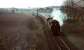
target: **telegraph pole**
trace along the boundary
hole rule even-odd
[[[38,7],[37,9],[37,17],[38,15]]]

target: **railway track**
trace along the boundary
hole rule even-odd
[[[70,48],[64,40],[60,37],[56,37],[55,40],[60,48],[60,50],[70,50]]]
[[[68,40],[66,37],[58,36],[59,37],[54,37],[55,42],[58,46],[60,49],[57,50],[78,50],[78,48],[77,48],[69,41]]]

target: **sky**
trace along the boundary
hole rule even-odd
[[[59,6],[63,5],[64,1],[67,1],[65,0],[0,0],[0,8],[12,8],[10,7],[19,8],[34,8],[41,7],[54,6]]]
[[[0,0],[0,8],[38,8],[42,7],[55,6],[62,6],[66,0]],[[53,10],[52,14],[51,14],[55,20],[56,19],[58,22],[59,20],[60,25],[63,25],[63,16],[61,15],[63,15],[61,11],[59,10]]]

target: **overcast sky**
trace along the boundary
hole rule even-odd
[[[30,7],[31,8],[41,7],[54,6],[59,6],[63,5],[63,4],[65,0],[0,0],[0,8],[9,8],[13,7],[18,8],[26,8]]]

